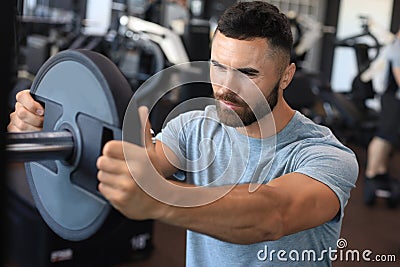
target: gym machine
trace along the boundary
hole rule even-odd
[[[371,80],[361,79],[361,75],[369,68],[371,63],[377,58],[380,52],[381,46],[376,38],[369,29],[367,18],[361,17],[362,23],[362,32],[354,36],[351,36],[342,40],[337,40],[335,44],[337,46],[354,48],[358,65],[358,75],[354,78],[351,93],[338,93],[333,91],[329,82],[324,79],[317,73],[309,72],[301,68],[296,73],[293,80],[284,93],[288,102],[293,108],[301,110],[305,114],[316,122],[330,127],[342,142],[346,143],[350,141],[364,145],[366,145],[375,129],[378,114],[375,110],[371,109],[366,106],[366,100],[374,97],[375,94],[373,89]],[[303,42],[305,34],[297,16],[288,14],[296,36],[295,41],[296,45],[293,50],[292,61],[301,63],[305,56],[304,51],[307,51],[306,47],[312,43],[307,40]],[[333,33],[333,29],[326,29],[321,25],[314,25],[311,29],[310,35],[315,39],[324,32]],[[373,44],[366,44],[364,39],[371,39]],[[369,57],[372,50],[376,52],[373,58]],[[307,25],[313,24],[307,21]]]
[[[339,125],[336,129],[345,139],[366,146],[376,130],[379,112],[367,106],[367,101],[374,99],[376,92],[371,79],[362,78],[366,71],[370,69],[371,64],[380,56],[383,46],[379,41],[375,35],[370,29],[370,17],[360,16],[361,26],[361,33],[336,41],[334,46],[353,48],[356,58],[358,71],[352,82],[351,91],[347,93],[338,93],[334,99],[325,98],[326,102],[329,103],[331,108],[337,112],[340,121]]]
[[[336,30],[332,27],[325,26],[313,18],[309,16],[299,14],[293,11],[290,11],[286,14],[289,20],[293,36],[293,46],[291,58],[291,62],[296,64],[297,69],[292,81],[284,92],[285,99],[291,107],[301,112],[315,122],[330,127],[336,122],[329,112],[325,110],[324,103],[323,94],[331,94],[332,92],[330,85],[322,76],[319,72],[309,70],[304,66],[307,56],[311,50],[315,47],[315,43],[325,34],[333,33]]]

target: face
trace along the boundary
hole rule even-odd
[[[217,109],[218,115],[222,123],[234,127],[248,126],[268,115],[274,108],[278,102],[281,77],[276,63],[269,49],[266,40],[261,38],[257,38],[253,40],[239,40],[227,37],[220,33],[217,33],[213,41],[211,57],[210,76],[213,87],[214,96],[217,101]]]

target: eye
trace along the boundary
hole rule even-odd
[[[237,71],[238,71],[242,74],[247,76],[247,77],[251,79],[254,78],[258,77],[260,73],[258,70],[251,67],[245,67],[243,68],[238,68]]]
[[[249,72],[250,73],[242,73],[244,74],[250,78],[256,78],[257,76],[257,74]]]
[[[227,68],[223,65],[217,62],[211,61],[211,63],[214,69],[215,69],[220,72],[226,72],[227,70]]]

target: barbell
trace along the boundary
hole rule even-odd
[[[104,55],[93,51],[76,49],[62,51],[52,57],[41,67],[32,84],[30,92],[34,99],[39,102],[45,107],[43,131],[39,132],[13,133],[7,133],[6,150],[10,161],[17,162],[25,162],[25,169],[30,190],[37,208],[47,225],[58,235],[66,240],[79,241],[90,237],[100,229],[112,209],[111,205],[97,190],[97,174],[96,161],[105,143],[110,140],[122,138],[122,126],[124,115],[133,94],[131,87],[116,65]],[[133,143],[140,144],[140,125],[136,108],[130,108],[137,114],[129,115],[138,119],[131,123],[135,133],[130,138]]]

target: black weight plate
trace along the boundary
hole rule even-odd
[[[83,118],[87,118],[106,129],[113,129],[113,139],[120,139],[120,134],[116,133],[114,129],[121,129],[125,111],[132,95],[132,91],[126,79],[112,61],[99,53],[87,50],[65,50],[53,56],[41,67],[31,87],[31,93],[33,97],[45,105],[45,114],[44,131],[68,129],[74,135],[75,149],[74,158],[69,161],[37,162],[26,163],[27,177],[35,203],[41,215],[52,230],[64,239],[76,241],[86,239],[94,234],[100,228],[112,209],[108,202],[98,193],[83,188],[71,181],[73,175],[75,180],[88,180],[97,182],[95,161],[101,152],[101,147],[106,140],[99,140],[92,145],[93,136],[83,136],[79,122]],[[88,151],[91,158],[87,159]],[[82,171],[83,166],[87,169]],[[99,128],[100,135],[102,130]]]

